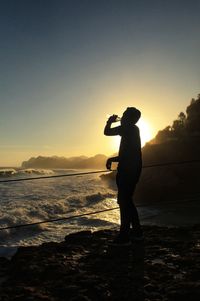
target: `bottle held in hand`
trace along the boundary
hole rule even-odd
[[[108,117],[108,121],[113,122],[118,122],[122,119],[117,115],[113,114],[113,115],[108,114],[107,117]]]

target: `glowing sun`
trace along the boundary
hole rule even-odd
[[[141,118],[137,124],[140,130],[141,144],[142,148],[144,146],[146,142],[147,142],[153,138],[153,132],[151,127],[149,123],[143,119]],[[117,152],[119,148],[121,137],[119,136],[113,136],[112,138],[111,147],[113,152]]]
[[[137,125],[138,126],[140,130],[141,144],[142,146],[146,145],[144,144],[153,138],[153,136],[152,129],[148,122],[141,118],[138,122]]]

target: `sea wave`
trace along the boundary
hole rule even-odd
[[[101,192],[93,194],[88,195],[85,197],[87,206],[91,205],[92,204],[100,202],[107,198],[114,198],[115,196],[115,194],[111,193],[99,193]]]
[[[54,171],[49,169],[30,169],[32,168],[24,169],[17,169],[9,168],[7,169],[0,169],[0,178],[2,177],[4,178],[13,176],[36,175],[49,175],[54,174]]]
[[[14,169],[0,169],[0,177],[7,177],[12,176],[17,174],[17,171]]]
[[[111,227],[118,222],[118,215],[115,211],[111,211],[94,215],[84,215],[89,213],[111,208],[116,206],[115,192],[108,187],[101,179],[99,175],[94,174],[90,175],[82,176],[52,178],[35,181],[28,181],[9,183],[0,183],[1,194],[0,201],[0,228],[37,222],[60,218],[66,218],[70,217],[70,219],[65,220],[54,223],[46,223],[33,226],[0,230],[0,248],[32,245],[36,245],[50,241],[61,241],[67,234],[83,230],[89,229],[93,230],[105,227]],[[50,175],[52,174],[57,175],[77,173],[77,170],[58,169],[60,170],[9,168],[11,169],[1,168],[2,180],[11,176],[15,179],[16,178],[34,177],[34,175]],[[76,218],[71,218],[71,216],[76,216]]]
[[[46,191],[46,195],[36,197],[35,195],[20,195],[19,199],[1,202],[0,219],[0,228],[11,226],[33,223],[58,218],[69,217],[74,215],[85,214],[92,211],[96,211],[111,208],[115,202],[114,198],[115,194],[110,192],[106,192],[103,188],[102,192],[94,193],[93,192],[87,193],[84,191],[77,193],[67,195],[63,198],[56,197],[57,192],[59,195],[59,186],[54,189],[55,194],[50,197],[48,191]],[[56,228],[59,227],[60,237],[62,237],[62,228],[66,227],[66,223],[61,222],[56,224],[49,223],[41,224],[26,228],[21,228],[4,230],[0,230],[0,238],[3,245],[8,245],[9,241],[16,245],[25,245],[27,240],[31,245],[33,241],[39,244],[41,236],[43,236],[42,241],[47,238],[50,232],[54,233],[54,239],[55,237]],[[89,218],[91,217],[85,217],[83,218],[70,219],[67,224],[69,228],[74,227],[77,229],[88,226],[94,227],[92,226],[96,223]],[[98,225],[101,225],[101,219],[98,219]],[[102,220],[102,221],[102,227],[107,222]],[[65,188],[61,185],[62,188],[68,190],[65,182]]]

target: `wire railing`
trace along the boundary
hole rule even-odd
[[[0,227],[0,231],[7,230],[16,229],[34,226],[48,223],[52,223],[81,217],[86,216],[98,214],[119,209],[119,207],[113,207],[115,208],[111,208],[102,210],[79,214],[77,215],[73,215],[65,217],[61,217],[53,219],[49,219],[31,223],[13,225],[13,226]],[[93,171],[77,173],[49,176],[45,176],[28,178],[24,178],[7,180],[1,180],[0,183],[18,182],[20,181],[37,180],[42,179],[57,178],[64,177],[79,176],[92,174],[103,173],[114,171],[117,171],[115,170],[101,170],[97,171]],[[196,163],[200,163],[200,160],[190,160],[186,161],[171,162],[148,165],[144,165],[143,168],[160,167],[165,166],[176,165],[185,164]],[[145,206],[145,204],[143,204],[139,206]],[[153,205],[151,204],[153,203],[149,204],[147,205]],[[170,203],[172,202],[171,200]]]
[[[93,171],[77,173],[63,174],[59,175],[47,176],[31,177],[27,178],[11,179],[1,180],[0,183],[6,183],[15,182],[28,181],[37,180],[46,179],[57,178],[66,177],[79,176],[92,174],[103,173],[110,172],[110,170],[100,170],[98,171]]]
[[[74,215],[69,216],[65,217],[61,217],[53,219],[49,219],[31,223],[21,224],[10,226],[2,227],[1,226],[0,231],[6,230],[9,230],[23,228],[39,225],[48,223],[52,223],[61,221],[68,220],[76,218],[98,214],[119,209],[119,206],[113,208],[105,209],[97,211],[93,211],[91,212]],[[178,202],[184,203],[182,202],[193,201],[199,199],[200,199],[200,193],[189,199],[181,199],[173,200],[166,202],[165,200],[164,205],[168,205],[174,203],[175,201],[177,205]],[[150,202],[152,203],[147,203],[137,204],[137,208],[138,207],[152,206],[159,203],[157,202],[154,203]]]
[[[49,176],[45,176],[33,177],[26,178],[10,179],[0,180],[0,183],[7,183],[14,182],[29,181],[45,179],[58,178],[64,177],[79,176],[80,176],[92,174],[105,173],[115,171],[117,170],[99,170],[97,171],[92,171],[76,173],[65,174]],[[185,164],[194,163],[200,163],[200,160],[187,160],[189,161],[184,161],[170,162],[147,165],[145,165],[141,168],[161,167],[166,166]]]
[[[58,218],[54,219],[50,219],[37,222],[31,223],[21,224],[12,226],[2,227],[1,226],[0,231],[3,230],[15,229],[20,228],[28,227],[38,225],[49,223],[57,222],[71,219],[76,218],[82,217],[84,216],[93,215],[105,212],[114,210],[119,209],[119,207],[115,207],[115,208],[106,209],[97,211],[94,211],[86,213],[75,215],[70,216],[66,217]]]

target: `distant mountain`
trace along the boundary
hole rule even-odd
[[[90,169],[105,168],[105,166],[107,158],[106,156],[101,154],[97,154],[96,156],[90,157],[83,156],[73,157],[68,158],[55,156],[47,157],[42,156],[34,157],[31,158],[27,161],[22,162],[22,168],[48,168],[54,169],[58,168],[75,169]]]

